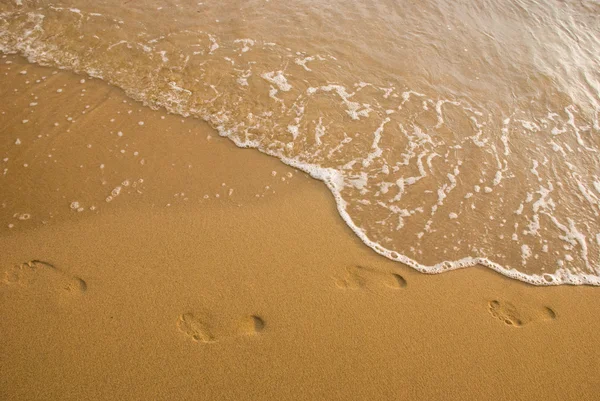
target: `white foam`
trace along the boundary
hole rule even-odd
[[[299,133],[299,129],[298,126],[292,125],[288,125],[287,129],[288,131],[292,136],[294,140],[296,139]]]
[[[212,54],[220,47],[216,39],[213,35],[209,35],[209,39],[211,43],[210,47],[209,48],[209,54]]]
[[[261,75],[262,78],[275,85],[282,91],[286,92],[291,90],[292,86],[288,82],[286,78],[281,71],[271,71]]]
[[[315,59],[314,57],[310,56],[302,58],[297,58],[294,60],[296,64],[301,66],[307,71],[311,72],[312,70],[306,64],[307,62],[312,61]]]
[[[246,39],[238,39],[234,40],[235,45],[236,44],[240,44],[242,45],[241,52],[244,53],[250,50],[252,46],[253,46],[255,45],[255,41],[251,39]]]

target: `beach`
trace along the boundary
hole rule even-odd
[[[2,203],[0,308],[2,312],[0,362],[0,398],[7,400],[252,400],[595,400],[600,383],[597,371],[600,353],[594,344],[600,330],[597,288],[590,286],[533,286],[479,266],[437,274],[425,274],[379,255],[363,243],[341,219],[327,185],[254,149],[241,149],[218,135],[203,121],[149,109],[99,79],[31,64],[16,55],[0,58],[3,104],[1,110]]]

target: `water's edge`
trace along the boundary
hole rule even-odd
[[[324,182],[334,197],[339,215],[364,244],[388,259],[403,263],[422,273],[433,274],[480,265],[517,280],[536,285],[600,285],[600,180],[598,107],[571,94],[568,89],[588,83],[592,90],[579,92],[593,96],[593,54],[583,52],[569,71],[551,70],[530,61],[525,46],[515,57],[495,50],[521,43],[534,52],[539,48],[520,38],[502,38],[505,27],[539,28],[535,11],[497,16],[507,18],[493,35],[463,45],[461,38],[479,34],[478,26],[457,37],[461,57],[426,54],[422,60],[443,66],[439,71],[422,69],[426,74],[439,76],[432,81],[396,66],[393,56],[388,67],[381,67],[369,60],[370,50],[358,57],[338,51],[360,51],[360,37],[338,43],[335,38],[323,38],[317,46],[285,37],[280,44],[277,36],[265,36],[260,11],[246,27],[246,15],[232,21],[224,28],[208,14],[188,16],[191,6],[154,12],[151,4],[140,6],[96,5],[93,13],[59,5],[16,2],[16,9],[0,13],[0,53],[19,55],[30,63],[90,76],[122,90],[128,97],[153,110],[163,109],[172,114],[199,118],[238,147],[253,148]],[[571,39],[541,29],[537,36],[560,43],[545,55],[547,64],[562,59]],[[454,44],[436,40],[457,27],[442,26],[414,40],[424,48],[432,44],[452,52]],[[400,31],[377,31],[367,15],[356,14],[365,18],[362,29],[397,46],[408,44]],[[466,57],[471,65],[483,64],[471,71],[443,70]],[[583,15],[566,8],[552,23],[560,27],[565,18]],[[556,76],[574,79],[581,74],[582,82],[555,84]],[[433,5],[433,18],[439,10],[452,11],[445,2]],[[589,30],[585,24],[576,27],[582,39]],[[593,32],[581,49],[588,49],[595,39]],[[162,26],[155,23],[167,16],[172,18]],[[495,62],[498,70],[484,75]],[[301,27],[307,30],[312,21],[306,20]],[[328,10],[314,10],[317,18]],[[415,22],[427,17],[417,13]],[[461,10],[453,10],[462,22]],[[209,7],[196,13],[215,11]],[[505,90],[493,98],[490,93]]]
[[[585,285],[600,286],[600,277],[584,274],[575,275],[565,270],[560,270],[553,274],[548,273],[543,275],[531,274],[526,274],[513,269],[507,269],[487,258],[475,257],[468,257],[452,261],[448,260],[432,265],[425,265],[407,256],[386,248],[368,238],[355,223],[346,210],[346,203],[339,193],[339,180],[338,173],[333,169],[327,169],[299,162],[293,159],[283,157],[256,144],[242,142],[221,129],[209,118],[202,117],[204,121],[222,137],[228,138],[238,147],[255,149],[266,155],[277,158],[285,164],[309,174],[313,178],[323,182],[334,196],[338,212],[343,220],[360,239],[366,245],[378,254],[395,261],[400,262],[422,273],[429,274],[437,274],[449,271],[480,265],[488,268],[510,278],[539,286],[574,285]],[[38,59],[25,51],[18,52],[0,49],[3,54],[23,56],[30,63],[46,67],[70,71],[77,74],[84,74],[102,80],[107,84],[117,86],[110,82],[104,81],[103,77],[95,76],[93,71],[79,71],[65,67],[58,67]],[[127,96],[149,108],[155,110],[159,109],[133,93],[129,93],[125,88],[121,88]],[[188,117],[170,108],[166,105],[161,105],[167,112]]]

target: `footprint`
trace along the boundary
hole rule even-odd
[[[336,286],[341,289],[348,289],[352,290],[365,289],[373,285],[378,285],[393,289],[399,289],[407,287],[407,281],[400,274],[382,272],[372,268],[360,266],[353,266],[355,267],[348,268],[345,276],[341,278],[334,278]]]
[[[17,265],[5,272],[3,283],[7,285],[19,285],[25,287],[41,287],[40,290],[57,290],[68,293],[75,294],[84,294],[87,290],[87,283],[82,279],[64,272],[53,265],[47,262],[39,260],[34,260]]]
[[[335,278],[335,283],[338,288],[343,289],[352,289],[350,290],[362,289],[366,287],[366,281],[363,276],[359,274],[360,266],[355,268],[349,268],[345,277],[341,278]]]
[[[244,334],[250,335],[254,335],[259,333],[264,330],[266,324],[262,318],[256,315],[252,315],[243,319],[241,324],[242,328]]]
[[[508,302],[502,302],[495,300],[488,303],[489,312],[496,318],[502,320],[505,324],[518,327],[522,326],[524,323],[524,318],[519,312],[514,305]]]
[[[553,320],[556,319],[557,315],[555,311],[551,308],[546,306],[544,308],[547,315],[549,319]]]
[[[402,276],[398,274],[392,273],[391,275],[392,277],[388,286],[391,288],[395,288],[397,289],[404,288],[408,285],[406,279]]]
[[[177,328],[185,334],[191,337],[195,341],[200,341],[206,343],[214,342],[215,340],[210,328],[206,322],[202,319],[197,317],[191,313],[186,313],[179,316],[177,323]]]
[[[242,336],[257,335],[265,329],[266,325],[264,319],[257,315],[252,315],[246,316],[234,323],[224,323],[217,320],[206,315],[200,315],[192,313],[186,313],[179,316],[177,326],[180,331],[197,342],[210,343],[216,342],[224,339]]]
[[[539,308],[528,306],[522,306],[518,308],[513,304],[507,301],[493,300],[488,303],[488,310],[492,316],[502,321],[507,325],[515,327],[521,327],[532,322],[537,321],[551,320],[556,319],[557,315],[555,311],[551,308],[546,306]]]

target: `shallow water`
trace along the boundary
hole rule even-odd
[[[202,118],[239,146],[257,148],[324,181],[335,196],[340,214],[352,229],[375,251],[425,272],[433,273],[480,263],[509,276],[535,284],[600,284],[600,179],[599,175],[600,44],[599,3],[594,1],[512,1],[508,3],[431,1],[322,2],[236,1],[215,2],[163,1],[71,1],[62,3],[26,0],[0,3],[0,51],[22,54],[32,62],[73,70],[106,80],[152,108],[163,107],[173,113]]]

